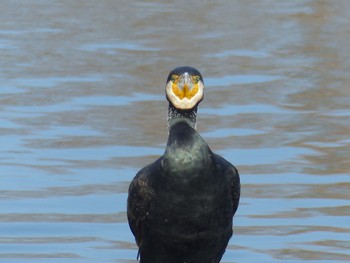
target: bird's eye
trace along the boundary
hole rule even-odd
[[[200,79],[200,76],[196,75],[197,76],[193,76],[193,81],[196,83],[198,83]]]
[[[172,75],[171,77],[171,81],[175,82],[177,80],[179,76],[177,75]]]

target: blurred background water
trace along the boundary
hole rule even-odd
[[[199,108],[198,130],[214,150],[235,164],[241,173],[242,189],[241,203],[234,221],[234,234],[222,262],[350,262],[350,161],[350,87],[350,1],[275,0],[255,1],[153,1],[58,1],[48,0],[0,1],[0,262],[65,262],[69,263],[108,262],[136,262],[137,249],[127,223],[125,210],[128,184],[137,171],[163,153],[167,137],[166,115],[167,107],[164,91],[167,74],[175,66],[190,65],[200,69],[206,83],[205,98]]]

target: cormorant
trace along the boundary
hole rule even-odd
[[[220,156],[213,153],[205,141],[196,131],[196,117],[198,105],[203,98],[204,83],[201,74],[197,69],[188,66],[175,68],[171,71],[167,79],[166,90],[166,97],[169,102],[168,117],[169,136],[164,155],[154,162],[140,170],[130,184],[127,205],[127,214],[130,227],[139,248],[140,263],[216,263],[220,261],[224,253],[229,240],[232,235],[232,219],[238,207],[240,195],[240,181],[237,169],[230,163]]]

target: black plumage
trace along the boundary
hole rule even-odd
[[[175,108],[169,100],[169,137],[164,155],[154,162],[140,170],[130,184],[127,211],[130,228],[135,236],[139,250],[141,263],[214,263],[219,262],[225,250],[232,233],[232,218],[237,209],[240,195],[240,183],[238,171],[235,167],[223,158],[213,153],[205,141],[195,130],[195,124],[197,105],[191,110],[183,110]],[[188,68],[177,68],[176,75],[188,72]]]

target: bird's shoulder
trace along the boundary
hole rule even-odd
[[[225,174],[231,177],[239,177],[239,174],[237,168],[231,163],[227,160],[221,156],[215,153],[212,154],[216,164],[221,170],[225,172]]]
[[[222,173],[226,178],[227,181],[230,186],[233,205],[233,209],[234,213],[235,213],[238,207],[240,196],[241,189],[240,178],[238,170],[235,166],[221,156],[217,154],[214,154],[214,156],[216,164],[222,172]]]
[[[131,182],[129,188],[129,194],[128,203],[133,212],[140,214],[142,214],[146,208],[145,206],[150,200],[154,194],[154,189],[152,183],[152,174],[156,168],[156,166],[160,163],[158,159],[157,161],[142,168],[135,176]]]
[[[139,243],[142,239],[140,231],[143,222],[148,212],[150,204],[154,195],[154,189],[152,183],[152,174],[156,168],[160,164],[160,160],[158,160],[153,163],[146,166],[139,171],[135,176],[130,184],[128,193],[127,208],[127,214],[130,227],[138,242]]]
[[[132,198],[135,194],[141,197],[145,197],[151,193],[152,187],[150,177],[151,172],[152,164],[151,164],[139,170],[131,182],[129,188],[129,194]]]

